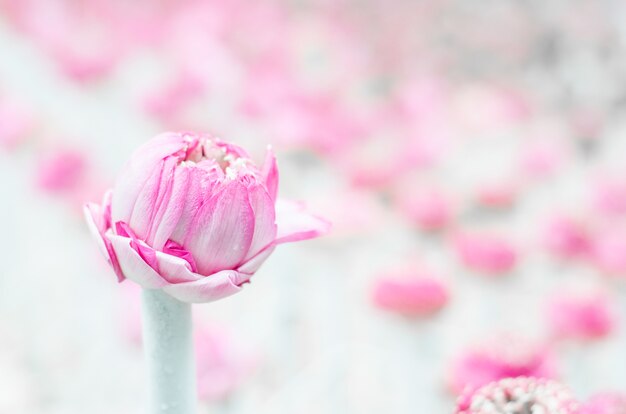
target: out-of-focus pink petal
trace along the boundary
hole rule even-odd
[[[255,221],[254,232],[250,248],[245,260],[249,259],[256,255],[263,249],[269,245],[274,241],[277,232],[274,202],[262,186],[255,185],[248,188],[248,198],[254,214]]]
[[[105,235],[111,242],[122,272],[125,277],[134,281],[146,289],[153,289],[162,288],[169,283],[159,275],[139,254],[136,250],[131,247],[132,239],[125,237],[112,234]]]
[[[268,192],[272,199],[272,200],[276,201],[277,197],[279,176],[277,164],[275,156],[271,148],[268,148],[265,161],[262,170],[262,177],[264,178],[266,187]]]
[[[241,184],[235,181],[230,181],[223,190],[204,203],[198,211],[193,225],[183,246],[193,253],[200,274],[209,275],[220,269],[232,269],[241,263],[250,248],[255,224],[253,211],[248,200],[246,188]]]
[[[330,231],[331,225],[328,221],[307,212],[303,204],[295,202],[282,200],[276,201],[276,216],[277,232],[275,244],[299,241],[314,238]]]
[[[233,270],[224,270],[192,282],[173,284],[168,285],[163,288],[164,291],[180,301],[191,303],[201,303],[215,301],[229,296],[240,291],[242,289],[241,285],[247,282],[251,276],[243,274]]]

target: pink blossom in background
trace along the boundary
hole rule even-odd
[[[581,408],[578,414],[626,414],[626,396],[624,393],[616,392],[601,392],[603,393],[596,394],[592,396],[581,405]]]
[[[454,100],[455,113],[461,123],[473,130],[486,131],[509,126],[526,119],[531,115],[531,108],[530,104],[520,91],[509,88],[504,88],[493,85],[483,84],[474,84],[458,90]]]
[[[198,381],[199,399],[206,401],[220,400],[228,397],[247,379],[252,375],[259,364],[260,358],[258,351],[253,348],[248,341],[244,341],[236,337],[225,328],[214,325],[196,323],[194,335]]]
[[[210,136],[191,133],[164,133],[147,142],[136,151],[118,178],[114,190],[106,194],[102,205],[91,203],[84,207],[88,225],[121,282],[128,277],[147,289],[161,289],[179,300],[187,302],[207,302],[229,296],[241,290],[278,244],[314,238],[329,231],[329,223],[306,212],[302,204],[277,200],[278,172],[275,157],[269,151],[263,168],[258,168],[243,149]]]
[[[452,242],[457,254],[464,265],[471,269],[488,274],[495,275],[506,273],[512,270],[516,265],[518,254],[516,247],[508,240],[502,236],[487,233],[467,232],[456,236]]]
[[[560,215],[554,217],[548,224],[543,235],[544,239],[544,244],[552,254],[562,259],[571,259],[584,257],[588,253],[591,246],[592,235],[586,225],[580,220],[564,215]]]
[[[596,181],[592,190],[593,202],[592,204],[599,214],[615,217],[626,217],[626,179],[619,176],[605,177]]]
[[[429,231],[435,231],[444,229],[450,225],[454,216],[452,201],[438,189],[418,189],[414,190],[407,186],[405,186],[396,191],[396,203],[401,212],[413,223],[422,230]]]
[[[44,191],[52,193],[68,193],[77,190],[82,184],[87,172],[88,162],[85,154],[79,150],[60,148],[44,154],[37,163],[36,180],[37,187]]]
[[[147,95],[144,100],[144,108],[146,112],[166,125],[176,123],[177,118],[180,113],[186,106],[202,97],[205,93],[206,88],[204,82],[192,73],[184,72],[178,74],[171,82],[167,83],[160,88]]]
[[[517,199],[520,188],[517,182],[511,179],[499,182],[482,183],[477,189],[475,199],[478,205],[489,208],[508,208],[514,205]]]
[[[450,294],[447,284],[437,277],[415,270],[407,269],[395,271],[381,275],[375,283],[372,292],[372,301],[378,308],[410,317],[424,317],[432,315],[440,310],[448,303]]]
[[[522,151],[520,162],[522,170],[526,176],[533,178],[542,178],[547,177],[555,173],[564,162],[566,157],[566,149],[550,138],[537,137],[534,142],[527,145]]]
[[[609,296],[601,292],[587,291],[583,292],[560,292],[549,300],[547,318],[552,335],[556,338],[580,340],[595,340],[602,339],[612,334],[617,327],[617,323],[614,305]]]
[[[580,405],[571,392],[567,387],[555,381],[541,378],[523,377],[507,378],[486,385],[476,391],[471,390],[458,399],[455,414],[525,413],[568,414],[578,414]]]
[[[595,235],[592,241],[591,256],[590,258],[593,265],[606,275],[618,277],[626,277],[626,234],[623,226],[618,226],[612,225],[599,230]]]
[[[556,374],[556,361],[554,355],[546,344],[514,334],[505,334],[492,337],[485,341],[481,345],[469,348],[453,361],[448,373],[447,387],[455,394],[459,394],[465,390],[472,389],[477,389],[491,382],[510,377],[529,376],[540,378],[554,378]]]
[[[0,147],[6,150],[13,150],[29,137],[33,132],[35,128],[35,120],[32,113],[22,106],[4,97],[0,99]]]

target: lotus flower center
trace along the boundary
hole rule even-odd
[[[196,164],[205,161],[213,161],[220,168],[227,178],[234,179],[240,175],[250,171],[251,162],[249,159],[239,156],[233,152],[229,151],[227,146],[221,145],[214,139],[208,136],[185,135],[185,140],[187,144],[184,157],[181,162],[184,164]]]

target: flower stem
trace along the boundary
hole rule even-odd
[[[148,389],[148,401],[146,414],[196,414],[197,399],[196,380],[192,335],[191,305],[177,300],[159,290],[152,290],[144,289],[142,294],[143,338],[144,349],[146,357]]]

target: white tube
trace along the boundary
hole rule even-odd
[[[147,414],[196,414],[197,399],[196,376],[192,336],[191,305],[177,300],[162,291],[144,289],[142,296],[143,334],[143,343],[147,368]]]

